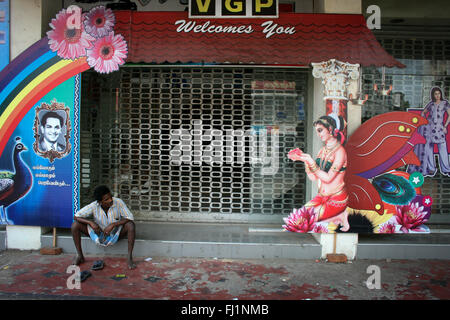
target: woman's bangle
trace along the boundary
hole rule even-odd
[[[319,168],[317,164],[315,163],[311,166],[309,166],[310,172],[313,173],[314,173],[319,170]]]

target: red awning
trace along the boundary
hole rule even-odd
[[[129,52],[127,62],[136,63],[219,63],[245,64],[296,65],[309,65],[313,62],[320,62],[334,59],[350,63],[358,63],[364,66],[406,67],[386,52],[381,46],[366,25],[363,15],[280,13],[279,19],[188,19],[188,12],[152,12],[116,11],[116,19],[115,32],[123,35],[128,42]],[[269,21],[273,22],[275,34],[268,37]]]

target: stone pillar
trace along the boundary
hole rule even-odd
[[[328,61],[317,63],[312,63],[313,69],[313,77],[321,79],[324,86],[324,98],[326,106],[326,110],[325,114],[330,116],[336,120],[337,128],[344,132],[347,139],[348,107],[348,98],[350,94],[354,96],[354,93],[349,93],[349,88],[352,81],[358,80],[359,74],[359,64],[352,64],[346,63],[333,59]],[[345,125],[345,127],[338,127],[341,125]]]

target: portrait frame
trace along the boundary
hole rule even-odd
[[[34,128],[33,126],[35,140],[33,144],[33,149],[36,154],[44,158],[47,158],[52,164],[55,159],[61,159],[68,155],[71,151],[72,147],[70,143],[70,134],[71,130],[70,115],[70,110],[64,103],[60,103],[55,100],[50,103],[52,104],[43,103],[35,109],[35,113]],[[41,124],[43,116],[50,112],[57,113],[63,120],[61,130],[61,132],[57,138],[56,142],[59,148],[56,150],[47,150],[43,148],[41,144],[44,138],[44,135],[41,131]]]

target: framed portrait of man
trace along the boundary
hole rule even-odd
[[[34,152],[40,156],[49,159],[51,163],[57,158],[62,158],[71,152],[70,137],[70,110],[62,103],[54,102],[53,100],[51,104],[43,103],[35,109],[36,114],[35,118],[34,129],[35,141],[33,145]]]

